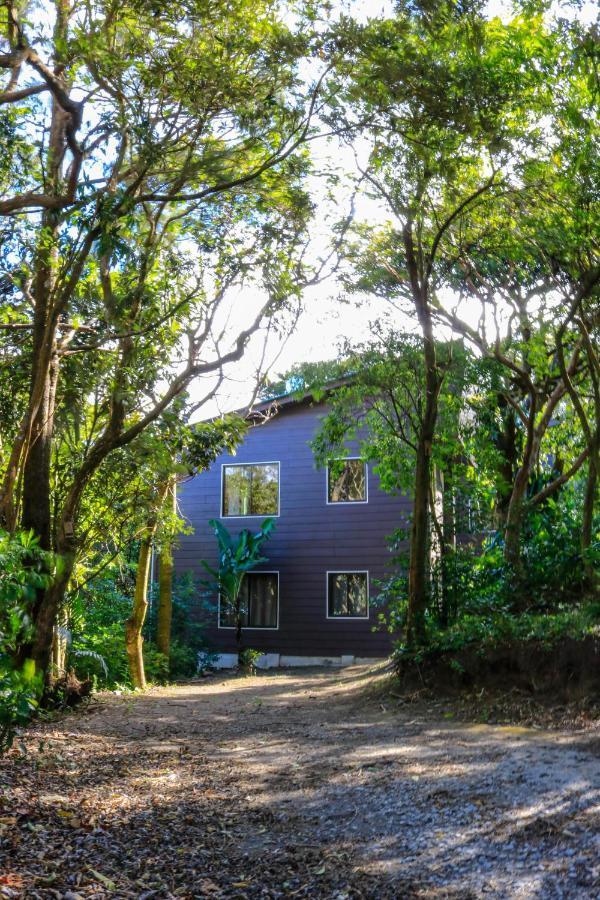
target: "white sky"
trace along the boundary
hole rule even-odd
[[[283,343],[282,336],[269,336],[265,355],[264,335],[259,335],[251,342],[243,359],[230,370],[216,398],[198,412],[199,419],[244,406],[251,399],[255,381],[254,375],[263,358],[270,364],[270,375],[274,377],[286,371],[295,364],[335,358],[344,339],[349,338],[355,343],[368,342],[371,331],[370,323],[384,315],[389,318],[390,323],[408,330],[414,328],[414,323],[391,310],[388,304],[374,297],[352,298],[342,304],[339,299],[341,289],[333,276],[320,284],[304,291],[301,316],[292,332]],[[247,320],[263,299],[257,292],[248,290],[230,298],[232,321]],[[358,17],[373,17],[391,9],[388,0],[360,0],[351,4],[352,14]],[[561,5],[561,14],[575,16],[589,24],[598,17],[598,6],[595,2],[585,2],[581,10],[567,10]],[[488,15],[507,19],[511,16],[511,0],[488,0]],[[326,233],[319,224],[323,217],[317,214],[313,228],[313,239],[316,254],[325,245]],[[369,201],[362,201],[357,209],[357,219],[365,219],[377,212]],[[343,214],[350,197],[340,188],[339,207]],[[353,159],[349,153],[341,161],[342,168],[353,169]],[[191,395],[199,397],[205,392],[205,385],[192,386]]]

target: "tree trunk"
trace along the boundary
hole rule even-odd
[[[430,459],[431,448],[424,440],[420,440],[417,450],[409,559],[407,634],[407,644],[412,645],[422,642],[424,634],[424,619],[429,591],[427,572],[430,535],[428,509],[431,472]]]
[[[506,518],[504,533],[504,557],[512,572],[515,580],[515,586],[518,587],[522,580],[523,572],[521,553],[521,533],[523,517],[523,507],[530,475],[530,467],[524,463],[519,470],[515,479]]]
[[[35,621],[35,632],[31,648],[27,647],[22,648],[22,652],[34,659],[37,672],[44,673],[46,678],[49,674],[57,618],[74,565],[74,558],[71,554],[61,555],[61,569],[50,588],[43,592],[43,602],[39,605],[37,617]]]
[[[597,495],[598,477],[600,473],[600,375],[597,348],[591,341],[587,325],[582,315],[578,322],[588,361],[593,400],[594,422],[593,426],[587,414],[580,395],[575,387],[565,362],[564,350],[561,333],[557,341],[557,354],[562,376],[573,405],[579,419],[589,452],[588,468],[582,514],[582,522],[580,543],[583,560],[586,584],[589,589],[594,590],[598,589],[598,577],[596,569],[588,554],[593,538],[593,524]]]
[[[30,390],[28,409],[23,428],[18,439],[19,445],[8,478],[21,479],[21,527],[36,533],[42,550],[55,550],[52,529],[51,496],[51,460],[57,387],[59,372],[59,355],[57,343],[58,308],[56,295],[56,274],[58,258],[59,222],[57,212],[50,210],[42,213],[32,289],[34,304]],[[50,589],[37,591],[31,611],[35,632],[32,644],[18,649],[20,657],[32,655],[38,671],[48,674],[57,612],[68,580],[60,574]],[[61,191],[62,167],[66,146],[66,115],[54,98],[52,102],[47,155],[48,182],[56,193]],[[57,12],[54,37],[60,37],[66,27],[65,12],[66,4],[61,0]],[[19,497],[13,499],[14,485],[4,484],[4,502],[13,509],[16,523]]]
[[[67,640],[67,621],[65,615],[60,615],[53,631],[51,676],[55,678],[62,678],[66,672],[66,659],[68,643]]]
[[[170,657],[171,628],[173,604],[173,565],[172,542],[167,535],[162,543],[159,558],[159,597],[157,618],[156,642],[159,651],[168,658]],[[166,505],[174,519],[176,515],[176,479],[173,475],[169,480],[169,486],[166,501]]]
[[[419,264],[415,250],[412,220],[408,220],[403,228],[403,238],[413,301],[422,332],[426,396],[417,440],[413,508],[409,557],[408,590],[408,605],[406,635],[407,645],[412,646],[422,642],[425,635],[425,614],[429,593],[429,555],[430,533],[428,515],[432,473],[431,458],[433,443],[437,421],[439,393],[443,382],[443,375],[438,367],[431,311],[428,300],[426,281],[422,281]]]
[[[527,490],[533,467],[538,455],[540,443],[545,430],[542,421],[536,429],[535,423],[538,410],[536,395],[531,393],[527,424],[527,435],[522,462],[515,477],[508,505],[504,530],[504,558],[510,570],[510,575],[515,594],[514,606],[518,610],[522,610],[523,601],[522,590],[524,574],[521,552],[521,536],[525,503]],[[549,418],[546,409],[545,417]]]
[[[517,465],[517,433],[515,412],[508,405],[504,397],[499,393],[497,401],[502,415],[502,429],[493,440],[495,446],[500,456],[497,469],[498,481],[495,505],[495,519],[499,531],[505,527],[510,503],[511,492]]]
[[[438,372],[434,343],[432,338],[427,334],[424,340],[424,353],[426,368],[426,392],[425,407],[421,423],[417,446],[415,471],[413,507],[409,560],[407,632],[407,642],[409,646],[423,642],[425,629],[425,613],[429,596],[429,552],[431,535],[429,517],[432,471],[431,457],[438,412],[438,397],[442,382]]]
[[[136,578],[132,613],[125,625],[125,638],[131,678],[135,687],[143,690],[147,687],[146,682],[143,657],[143,642],[142,631],[148,607],[147,596],[153,530],[149,530],[141,541]]]
[[[148,608],[147,596],[150,572],[150,566],[152,542],[157,528],[159,515],[163,507],[169,484],[169,480],[165,480],[159,487],[155,509],[149,517],[144,534],[141,541],[138,560],[132,612],[125,624],[125,640],[131,678],[135,687],[144,690],[146,686],[146,682],[143,657],[143,642],[142,631]]]
[[[600,453],[600,434],[598,431],[594,436],[593,444],[590,448],[590,453],[584,498],[581,539],[581,545],[587,586],[593,591],[598,590],[598,575],[597,570],[588,553],[592,545],[594,516],[596,508],[598,489],[598,474],[600,467],[599,459]]]
[[[48,334],[44,324],[39,341],[49,341],[54,345],[50,348],[37,346],[34,340],[34,355],[39,358],[39,365],[45,367],[43,372],[35,371],[32,393],[39,391],[39,399],[37,409],[30,424],[30,434],[22,474],[22,505],[21,526],[27,530],[32,529],[39,539],[40,545],[44,550],[51,550],[53,545],[51,523],[51,457],[54,422],[55,400],[59,365],[53,334]]]

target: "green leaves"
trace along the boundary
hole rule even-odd
[[[226,607],[234,611],[238,625],[238,630],[241,630],[240,619],[240,592],[244,575],[260,564],[268,560],[260,554],[262,546],[272,533],[276,525],[276,519],[269,517],[263,520],[257,532],[252,532],[248,529],[244,529],[237,535],[232,535],[219,520],[211,519],[209,523],[217,539],[219,554],[219,568],[215,569],[202,559],[201,564],[214,579],[214,585]]]
[[[0,530],[0,754],[8,749],[12,743],[17,728],[26,725],[36,709],[42,688],[42,674],[37,672],[33,659],[25,659],[19,668],[14,664],[15,651],[32,637],[33,631],[30,613],[37,591],[51,585],[55,563],[54,556],[39,549],[38,539],[30,532],[18,532],[13,535]]]
[[[26,617],[26,610],[33,601],[38,590],[48,587],[51,583],[58,563],[56,557],[40,549],[38,538],[31,531],[12,534],[0,530],[0,641],[3,633],[7,633],[2,625],[2,614],[13,616],[16,610],[21,610],[23,617]]]

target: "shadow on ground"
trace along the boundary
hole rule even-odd
[[[421,708],[397,711],[380,690],[383,670],[353,669],[276,672],[249,678],[218,676],[196,684],[156,689],[141,697],[102,696],[85,710],[30,734],[28,755],[13,754],[2,769],[1,862],[0,890],[5,896],[84,897],[371,897],[600,897],[600,764],[595,737],[439,721]]]

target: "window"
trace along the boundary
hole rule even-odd
[[[330,619],[334,617],[357,618],[367,618],[369,614],[368,581],[368,572],[363,571],[359,572],[327,572],[328,581],[327,600],[327,615]]]
[[[328,479],[328,503],[343,503],[366,502],[367,496],[366,462],[356,458],[330,461],[327,471]]]
[[[242,627],[253,628],[278,629],[278,573],[269,573],[255,572],[246,574],[243,579],[240,594],[240,608],[242,615]],[[236,627],[235,609],[229,608],[219,597],[219,628],[231,628]]]
[[[232,516],[240,517],[247,516],[279,515],[279,463],[262,463],[258,464],[224,465],[223,470],[223,482],[222,513],[223,517]]]

